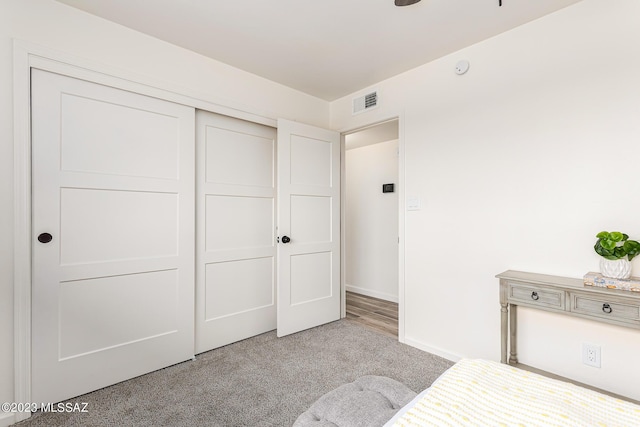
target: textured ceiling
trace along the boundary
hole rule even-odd
[[[411,6],[396,7],[392,0],[85,0],[58,0],[58,1],[263,77],[320,98],[330,101],[508,30],[572,4],[580,0],[502,0],[503,6],[498,6],[499,0],[424,0]]]

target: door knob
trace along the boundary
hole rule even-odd
[[[286,235],[282,237],[281,241],[285,244],[290,242],[292,240],[287,236]]]
[[[41,233],[37,238],[39,242],[44,243],[48,243],[52,241],[52,235],[48,233]]]

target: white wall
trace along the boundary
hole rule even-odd
[[[159,82],[209,102],[221,104],[271,118],[281,117],[326,127],[329,121],[329,103],[185,50],[50,0],[1,0],[0,5],[0,309],[0,402],[14,402],[13,379],[13,198],[13,135],[12,70],[13,64],[12,37],[101,64]],[[11,419],[0,413],[0,426]]]
[[[598,257],[594,252],[595,234],[602,230],[620,230],[640,239],[640,183],[636,171],[640,155],[640,57],[637,53],[640,42],[640,3],[636,0],[584,0],[568,8],[375,85],[379,89],[381,104],[376,110],[353,117],[350,112],[352,95],[331,103],[333,129],[353,129],[403,111],[406,197],[421,198],[422,210],[405,212],[405,334],[407,343],[450,357],[478,357],[499,360],[499,329],[498,280],[493,277],[507,268],[579,278],[589,271],[598,271]],[[640,353],[640,331],[521,309],[519,333],[520,361],[640,400],[640,371],[636,362]],[[595,369],[581,364],[581,342],[602,345],[602,369]],[[470,71],[461,77],[453,72],[459,59],[470,60]],[[640,260],[633,261],[636,275],[640,275]]]
[[[346,154],[346,290],[395,302],[398,301],[398,139],[347,150]],[[395,183],[395,193],[382,193],[382,184]]]

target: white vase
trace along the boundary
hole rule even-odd
[[[624,259],[610,260],[603,257],[600,261],[600,271],[603,276],[611,278],[622,279],[628,279],[631,275],[631,264],[626,258]]]

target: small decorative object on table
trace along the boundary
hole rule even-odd
[[[611,289],[616,289],[636,292],[640,292],[640,277],[631,277],[627,279],[617,279],[603,276],[602,274],[595,272],[588,272],[583,279],[584,285],[588,286],[603,287]]]
[[[616,279],[628,279],[631,275],[631,266],[630,262],[636,255],[640,254],[640,243],[634,240],[629,240],[629,235],[616,231],[612,232],[602,231],[596,235],[598,239],[594,247],[596,253],[603,257],[600,262],[600,270],[603,276]]]

